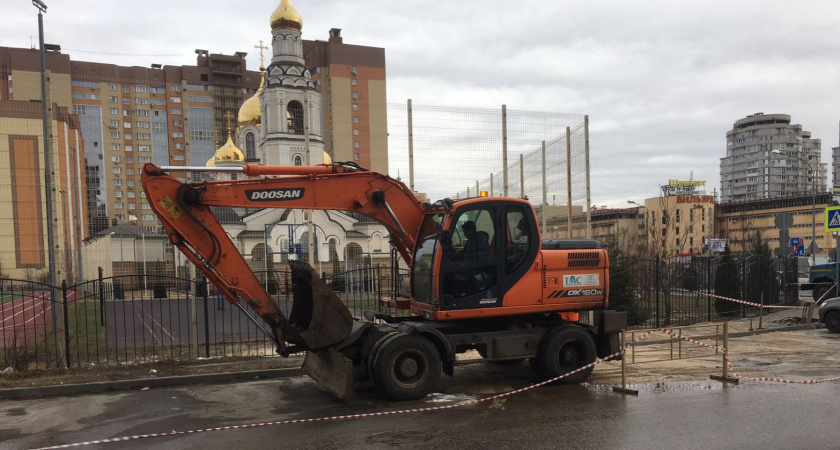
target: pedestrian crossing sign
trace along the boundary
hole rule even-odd
[[[825,227],[826,231],[831,232],[840,232],[840,206],[836,207],[832,207],[826,208],[825,213]]]

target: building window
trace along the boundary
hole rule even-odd
[[[358,141],[354,141],[354,148],[360,148],[360,143]]]
[[[353,119],[353,123],[358,124],[359,122],[359,118],[358,116],[354,116]]]
[[[358,129],[354,129],[353,131],[353,135],[355,136],[359,136],[359,131]]]
[[[286,117],[287,115],[287,132],[291,134],[303,134],[303,109],[302,104],[298,101],[294,100],[288,103]]]
[[[175,108],[171,110],[170,113],[174,115],[180,115],[182,114],[182,110],[178,108]]]
[[[117,108],[109,108],[109,114],[114,115],[120,114],[119,113],[119,109]]]
[[[138,93],[144,93],[148,92],[148,87],[146,86],[135,86],[135,92]]]
[[[354,153],[354,160],[358,161],[360,158],[360,157],[359,153]]]
[[[117,120],[110,120],[109,123],[109,127],[112,128],[117,128],[119,125],[119,121]]]
[[[359,96],[357,91],[353,91],[352,94],[352,99],[354,100],[358,100]]]
[[[110,133],[111,137],[111,138],[118,139],[120,137],[120,133],[116,131],[113,131]]]
[[[356,74],[357,76],[357,66],[352,66],[351,69],[351,74],[355,76]]]
[[[250,132],[245,135],[246,147],[246,160],[251,161],[256,160],[255,151],[255,138],[254,133]]]
[[[352,106],[352,110],[355,111],[359,110],[358,109],[358,104],[355,104],[355,102]]]
[[[108,96],[108,102],[111,103],[118,103],[118,97],[116,96]]]
[[[302,156],[300,155],[295,155],[294,158],[294,165],[297,166],[302,166]]]
[[[123,86],[122,88],[122,92],[125,93],[129,93],[129,87],[127,86]]]
[[[122,100],[122,104],[127,105],[131,104],[130,103],[130,98],[123,98]]]
[[[358,82],[357,84],[357,79],[353,78],[351,83],[353,86],[357,86]]]
[[[117,87],[117,85],[115,84],[109,84],[108,86],[108,90],[112,91],[116,91]]]
[[[111,150],[120,150],[120,144],[118,143],[112,143],[111,146]]]
[[[144,98],[135,98],[135,104],[142,105],[147,105],[148,103],[148,99]]]

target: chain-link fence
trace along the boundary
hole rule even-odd
[[[446,197],[454,199],[480,196],[484,193],[489,196],[527,197],[550,229],[544,231],[544,237],[570,237],[582,237],[587,235],[589,203],[588,156],[588,117],[583,115],[511,110],[417,105],[409,103],[388,105],[389,153],[390,175],[400,178],[416,192],[424,194],[432,201]]]

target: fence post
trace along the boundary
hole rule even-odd
[[[67,285],[66,280],[64,280],[61,287],[62,293],[62,298],[64,321],[65,354],[65,360],[68,370],[71,366],[70,338],[69,327],[68,307],[67,298]]]
[[[763,316],[764,302],[765,304],[764,297],[764,293],[761,293],[760,300],[759,318],[759,322],[758,329],[762,329],[763,321]]]
[[[100,325],[104,327],[105,325],[105,303],[104,292],[103,271],[102,267],[98,267],[98,288],[99,292],[100,312]],[[107,338],[106,341],[107,344]]]
[[[711,322],[712,320],[711,316],[712,304],[711,290],[712,284],[711,259],[711,253],[707,259],[707,322]]]
[[[731,383],[738,384],[739,379],[728,376],[728,355],[729,351],[728,338],[728,322],[723,322],[723,337],[722,376],[714,375],[710,375],[710,378],[719,381]]]
[[[626,344],[626,330],[621,330],[621,343],[620,347],[622,351],[621,360],[621,387],[613,386],[613,391],[621,393],[629,394],[634,395],[638,395],[638,390],[628,389],[626,383]]]
[[[209,330],[209,322],[208,303],[207,290],[206,288],[203,296],[204,314],[205,336],[205,352],[206,358],[210,358],[210,353]]]
[[[660,326],[660,307],[659,303],[660,283],[660,257],[657,253],[655,260],[655,312],[656,316],[655,323],[657,328],[661,327]]]
[[[742,261],[742,271],[741,275],[742,293],[742,300],[746,301],[746,274],[747,276],[746,269],[746,257]],[[742,314],[742,318],[746,318],[746,304],[741,304]]]

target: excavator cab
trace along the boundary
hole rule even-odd
[[[423,223],[412,266],[412,291],[417,313],[429,319],[438,312],[463,311],[502,307],[505,294],[531,267],[539,251],[539,235],[534,212],[529,203],[523,200],[478,198],[457,202],[449,214],[428,214]]]

